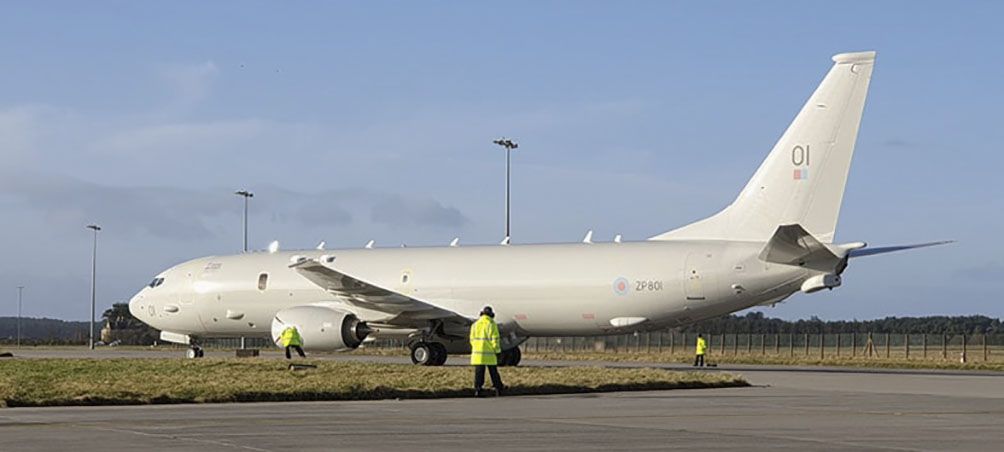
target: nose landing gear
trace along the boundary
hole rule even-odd
[[[200,358],[204,357],[204,350],[200,346],[192,344],[186,353],[186,357],[190,359]]]

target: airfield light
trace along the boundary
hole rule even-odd
[[[96,301],[96,279],[97,247],[98,232],[103,228],[95,224],[91,224],[85,228],[93,230],[92,268],[91,289],[91,309],[89,335],[89,347],[92,351],[95,348],[94,333],[95,309]]]
[[[243,251],[246,253],[248,250],[248,210],[249,198],[251,198],[255,195],[253,193],[246,190],[242,190],[235,192],[235,194],[244,198],[243,232]]]
[[[506,173],[505,196],[505,241],[511,240],[510,227],[510,186],[511,164],[511,151],[518,148],[518,143],[504,137],[499,139],[493,140],[493,143],[506,149]]]

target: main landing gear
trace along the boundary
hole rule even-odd
[[[413,364],[428,366],[443,366],[448,358],[446,347],[441,343],[420,341],[414,343],[409,346],[411,360]],[[498,357],[498,366],[504,367],[513,366],[518,366],[521,361],[522,354],[518,346],[504,351]]]
[[[521,360],[521,352],[519,347],[515,347],[508,350],[504,350],[501,354],[498,355],[498,365],[503,367],[512,366],[518,366]]]
[[[415,364],[427,366],[442,366],[446,361],[448,356],[446,348],[443,344],[436,342],[423,342],[414,342],[409,346],[411,361]]]
[[[200,358],[204,357],[204,350],[200,346],[192,344],[186,353],[186,357],[190,359]]]

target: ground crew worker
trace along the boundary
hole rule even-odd
[[[290,348],[295,349],[298,354],[301,358],[306,358],[302,346],[302,339],[296,327],[292,326],[287,326],[282,332],[280,336],[281,343],[285,348],[285,355],[286,359],[291,359]]]
[[[485,306],[478,320],[471,325],[469,337],[471,348],[471,364],[474,368],[474,379],[475,397],[483,396],[483,389],[486,367],[490,374],[494,391],[496,396],[501,395],[504,387],[497,369],[497,355],[502,351],[499,331],[494,318],[494,312],[490,306]]]
[[[696,355],[694,365],[696,367],[698,366],[703,367],[705,364],[705,356],[707,349],[707,345],[706,341],[703,337],[702,334],[698,334],[696,346]]]

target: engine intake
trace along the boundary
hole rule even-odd
[[[272,320],[271,331],[273,341],[278,345],[282,345],[280,339],[282,331],[289,326],[295,326],[303,340],[303,348],[309,350],[329,351],[338,350],[349,350],[357,348],[372,330],[351,313],[321,306],[297,306],[279,311]]]

